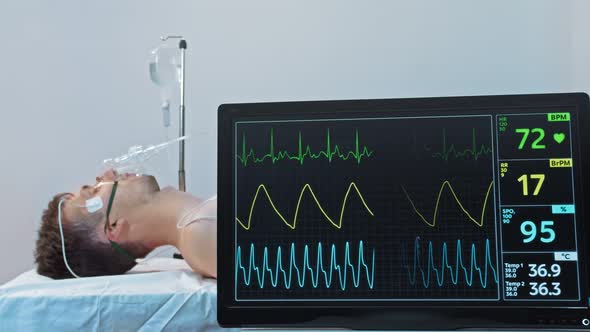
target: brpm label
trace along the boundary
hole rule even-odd
[[[550,159],[549,162],[551,168],[561,168],[565,167],[570,168],[572,167],[572,158],[552,158],[554,159]]]

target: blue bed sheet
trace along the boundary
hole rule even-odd
[[[75,330],[82,331],[210,331],[221,330],[216,319],[216,281],[204,278],[190,271],[177,270],[157,272],[63,280],[54,280],[39,275],[32,271],[27,272],[8,283],[0,287],[0,331],[43,331],[48,330],[71,331]]]

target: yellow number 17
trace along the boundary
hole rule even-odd
[[[518,182],[522,182],[523,190],[523,195],[527,197],[529,193],[528,188],[528,178],[537,180],[537,183],[534,189],[533,193],[534,197],[538,195],[541,189],[543,183],[545,179],[545,174],[534,174],[526,175],[528,174],[524,174],[517,178]]]

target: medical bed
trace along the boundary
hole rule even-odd
[[[138,265],[126,275],[95,277],[77,279],[55,280],[39,275],[33,270],[27,271],[0,287],[0,331],[130,331],[213,331],[221,329],[217,323],[216,306],[216,280],[204,278],[192,272],[183,260],[168,258],[155,258],[145,265]]]

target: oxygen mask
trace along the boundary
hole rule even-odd
[[[158,144],[144,146],[142,145],[134,145],[130,147],[126,153],[117,157],[110,158],[103,160],[102,169],[105,170],[112,169],[117,175],[116,181],[120,177],[128,178],[132,176],[151,175],[158,175],[156,170],[158,162],[155,157],[159,155],[162,152],[174,146],[174,143],[187,139],[187,135]]]

